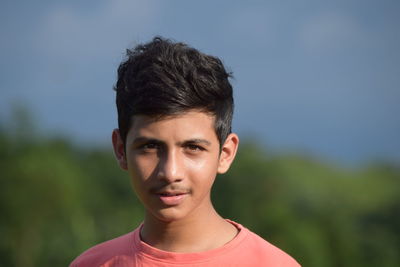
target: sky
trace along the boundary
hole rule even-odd
[[[185,42],[203,52],[220,57],[235,77],[232,81],[236,103],[233,128],[245,140],[252,140],[265,147],[268,153],[294,152],[344,164],[362,164],[377,160],[400,163],[400,15],[400,1],[380,1],[358,0],[315,1],[311,0],[297,1],[154,1],[117,0],[79,1],[2,1],[0,7],[0,122],[10,120],[13,107],[20,105],[26,107],[43,133],[50,135],[63,135],[80,144],[95,145],[109,145],[111,130],[117,126],[117,118],[112,87],[116,80],[116,70],[124,55],[126,49],[147,41],[157,35]]]

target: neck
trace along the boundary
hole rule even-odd
[[[200,216],[189,216],[183,219],[171,221],[163,221],[156,218],[150,214],[146,214],[141,233],[141,239],[149,245],[162,250],[171,252],[188,253],[205,251],[217,248],[222,246],[234,238],[237,234],[238,230],[231,224],[224,219],[212,208],[207,214],[203,214]]]

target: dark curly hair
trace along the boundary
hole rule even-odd
[[[228,79],[233,76],[225,70],[220,59],[200,52],[183,43],[177,43],[161,37],[155,37],[151,42],[139,45],[131,50],[127,50],[127,59],[121,63],[118,69],[118,79],[114,88],[116,92],[116,102],[118,114],[118,124],[121,136],[124,144],[134,115],[147,115],[161,118],[165,116],[178,115],[191,110],[198,110],[209,113],[215,117],[214,127],[221,146],[231,131],[231,125],[234,105],[231,85]]]

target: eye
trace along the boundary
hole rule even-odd
[[[191,152],[198,152],[206,150],[202,147],[198,145],[191,144],[187,144],[189,145],[186,145],[186,149],[190,151]]]
[[[138,149],[144,152],[152,152],[160,149],[160,145],[159,144],[150,142],[151,143],[145,143],[139,146]]]

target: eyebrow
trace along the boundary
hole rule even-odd
[[[202,144],[207,146],[211,146],[211,142],[205,139],[195,138],[193,139],[186,140],[183,142],[179,144]]]
[[[136,137],[133,141],[132,144],[138,144],[150,142],[152,143],[163,144],[164,142],[160,140],[155,138],[151,138],[142,136],[138,136],[140,137]],[[198,138],[195,138],[186,140],[183,141],[178,143],[178,145],[189,144],[202,144],[207,146],[211,146],[211,142],[205,139]]]

